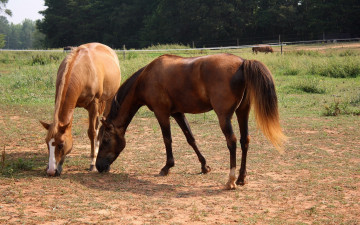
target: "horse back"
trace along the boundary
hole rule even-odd
[[[118,59],[115,52],[107,46],[97,43],[88,43],[90,44],[81,45],[72,52],[70,58],[66,58],[61,64],[58,71],[57,87],[61,84],[60,80],[65,78],[63,76],[69,76],[66,83],[67,90],[66,99],[76,101],[76,107],[85,107],[97,97],[100,101],[105,101],[113,97],[120,85],[121,77]],[[68,67],[69,73],[62,75],[66,67]]]
[[[238,91],[234,91],[232,83],[234,79],[233,78],[241,65],[242,59],[234,55],[228,54],[218,54],[214,55],[190,58],[185,58],[177,56],[165,55],[158,58],[151,63],[146,67],[139,80],[143,85],[136,91],[144,93],[142,96],[145,100],[145,104],[151,107],[158,105],[160,101],[165,105],[170,108],[172,112],[199,113],[208,111],[214,108],[214,103],[219,104],[224,99],[228,99],[235,102],[239,95]]]

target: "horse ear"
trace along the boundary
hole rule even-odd
[[[50,126],[51,125],[40,120],[39,121],[46,130],[49,130]]]
[[[67,128],[69,127],[70,123],[67,124],[62,126],[63,125],[59,125],[59,131],[64,134]]]

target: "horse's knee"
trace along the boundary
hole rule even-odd
[[[227,139],[227,145],[230,150],[236,149],[236,144],[237,140],[234,134],[233,134],[228,138]]]
[[[94,140],[96,136],[96,130],[92,129],[88,129],[88,135],[89,139]]]
[[[248,134],[246,137],[242,137],[240,140],[240,145],[241,143],[242,148],[248,149],[248,146],[250,142],[250,137]]]

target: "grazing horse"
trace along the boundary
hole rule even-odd
[[[255,115],[258,125],[266,136],[281,153],[283,142],[286,138],[280,127],[276,93],[272,75],[266,66],[257,60],[245,60],[237,56],[229,54],[219,54],[199,57],[187,58],[171,55],[164,55],[154,60],[131,76],[120,88],[113,101],[110,111],[106,120],[101,120],[102,124],[99,133],[100,146],[96,162],[98,172],[109,171],[110,166],[124,148],[126,144],[124,135],[128,126],[135,114],[141,106],[145,105],[153,111],[160,125],[166,149],[166,165],[160,170],[160,175],[167,175],[170,168],[174,166],[174,160],[172,150],[172,140],[170,128],[170,116],[174,118],[182,130],[188,142],[195,152],[201,164],[202,173],[210,172],[210,167],[206,163],[204,156],[200,153],[184,113],[202,113],[214,110],[218,118],[221,129],[226,138],[227,146],[230,152],[230,171],[227,189],[234,189],[236,184],[244,185],[246,173],[246,160],[249,142],[248,129],[248,120],[251,104],[255,109]],[[236,166],[236,138],[233,132],[231,120],[234,113],[236,114],[240,129],[241,136],[240,141],[242,152],[242,157],[240,173],[236,182],[235,172]]]
[[[256,53],[257,55],[257,52],[265,52],[266,55],[268,52],[273,53],[273,50],[271,46],[260,46],[258,47],[253,47],[252,49],[253,53]]]
[[[74,111],[75,107],[83,107],[88,111],[89,117],[89,125],[88,134],[91,144],[91,154],[92,162],[90,166],[91,171],[95,170],[95,162],[98,150],[98,141],[97,137],[99,122],[98,118],[103,112],[106,116],[110,110],[112,100],[120,85],[121,78],[118,58],[115,52],[107,46],[99,43],[88,43],[72,49],[72,51],[62,62],[58,70],[56,84],[55,107],[53,124],[50,124],[40,121],[43,126],[48,132],[45,140],[47,144],[49,153],[49,161],[47,169],[47,174],[51,176],[60,175],[65,157],[72,150],[73,142],[71,131]]]

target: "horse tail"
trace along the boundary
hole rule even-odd
[[[70,74],[72,70],[73,65],[75,61],[79,51],[83,47],[72,48],[71,54],[70,52],[65,59],[65,67],[62,74],[58,74],[58,78],[56,79],[61,79],[58,87],[57,88],[55,101],[54,122],[55,127],[57,127],[57,125],[59,121],[59,114],[62,103],[65,101],[66,91],[67,93],[66,86],[69,80]]]
[[[258,126],[264,134],[276,148],[280,153],[284,152],[283,148],[283,144],[286,140],[286,137],[283,133],[280,124],[276,91],[273,78],[270,71],[264,64],[259,61],[255,60],[245,60],[242,65],[244,73],[245,79],[246,91],[247,95],[245,100],[250,102],[254,108],[255,114],[255,118]]]

